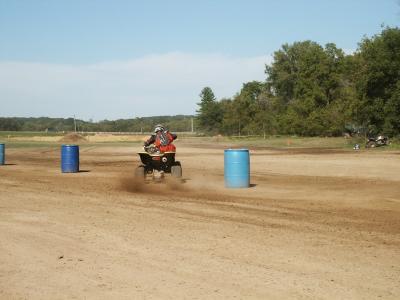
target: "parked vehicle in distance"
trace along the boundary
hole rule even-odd
[[[369,137],[367,142],[366,143],[365,147],[368,148],[373,148],[383,146],[385,146],[389,144],[389,140],[388,137],[380,135],[381,136],[373,137]]]

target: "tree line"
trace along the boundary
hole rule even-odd
[[[46,117],[34,118],[22,118],[16,117],[4,118],[0,118],[0,130],[5,131],[36,131],[59,132],[77,131],[82,132],[150,132],[154,129],[154,125],[160,123],[174,131],[181,132],[192,131],[192,121],[195,116],[185,115],[177,115],[175,116],[161,116],[145,117],[130,119],[108,120],[104,120],[96,122],[92,122],[71,118],[50,118]],[[198,126],[194,120],[194,126]]]
[[[284,134],[306,136],[338,136],[346,132],[351,133],[382,134],[393,136],[400,136],[400,29],[387,27],[378,34],[370,38],[366,37],[362,39],[356,51],[352,54],[347,54],[331,42],[324,46],[312,41],[303,41],[284,45],[274,53],[272,63],[265,66],[266,79],[262,82],[254,81],[244,83],[240,91],[232,97],[218,100],[210,87],[202,88],[196,116],[179,115],[175,116],[160,116],[91,122],[69,118],[0,118],[0,130],[7,131],[74,131],[76,126],[77,131],[116,132],[150,132],[156,123],[161,123],[174,131],[191,131],[194,118],[194,130],[208,134],[239,135],[267,135]]]
[[[352,133],[381,134],[392,136],[400,136],[400,29],[387,27],[378,34],[370,38],[364,37],[353,54],[347,54],[331,42],[324,46],[312,41],[303,41],[284,45],[274,53],[272,63],[265,66],[266,78],[264,82],[255,81],[244,83],[241,90],[231,98],[217,100],[211,88],[207,86],[201,90],[197,114],[199,125],[204,131],[211,134],[238,135],[261,135],[284,134],[307,136],[338,136],[346,132]]]

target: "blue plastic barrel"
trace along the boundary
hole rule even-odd
[[[249,149],[228,149],[224,151],[224,172],[225,186],[229,188],[248,188],[250,185],[250,164]]]
[[[4,143],[0,143],[0,165],[4,165],[5,163],[5,145]]]
[[[62,145],[61,150],[61,169],[63,173],[72,173],[79,172],[79,146],[77,145]]]

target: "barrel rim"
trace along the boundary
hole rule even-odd
[[[79,145],[73,144],[62,144],[62,147],[79,147]]]
[[[250,150],[245,148],[244,148],[241,148],[237,149],[227,149],[223,150],[226,152],[230,151],[241,152],[247,152]]]

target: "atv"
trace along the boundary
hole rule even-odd
[[[373,137],[369,137],[367,142],[365,146],[367,148],[373,148],[383,146],[385,146],[389,144],[389,140],[388,137],[384,136],[379,136],[375,138]]]
[[[146,180],[150,175],[154,181],[163,181],[165,173],[169,173],[175,179],[181,179],[182,175],[182,168],[180,162],[175,160],[175,156],[176,152],[160,152],[158,148],[153,145],[148,146],[143,146],[144,151],[138,152],[142,163],[142,165],[138,166],[135,171],[135,178]]]

